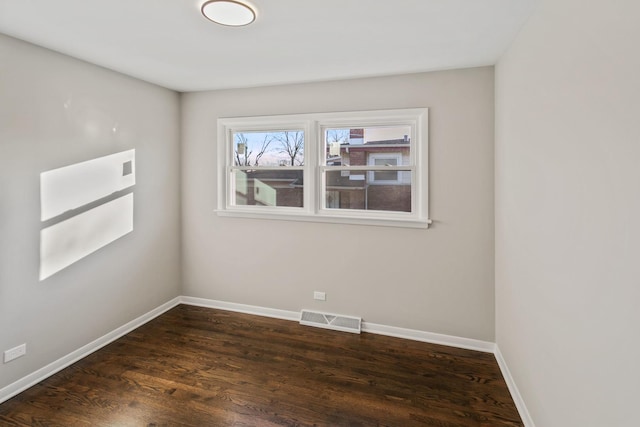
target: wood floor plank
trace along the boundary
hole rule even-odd
[[[211,309],[180,305],[8,401],[0,405],[0,424],[10,426],[114,426],[403,426],[465,427],[470,426],[523,426],[493,355],[484,353],[364,333],[357,335],[302,326],[294,322]]]

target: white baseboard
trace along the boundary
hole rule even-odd
[[[536,427],[530,415],[523,399],[518,389],[499,348],[496,343],[494,354],[498,364],[512,397],[525,427]]]
[[[139,327],[172,308],[180,304],[180,297],[177,297],[172,300],[158,307],[99,338],[40,369],[24,377],[5,387],[0,390],[0,403],[5,401],[65,368]]]
[[[363,321],[361,327],[364,332],[401,338],[430,343],[473,350],[494,353],[495,343],[472,339],[415,330],[397,327],[382,325]],[[268,317],[287,320],[296,321],[300,321],[300,312],[267,308],[263,307],[213,300],[183,296],[180,301],[184,304],[212,308]]]
[[[377,324],[362,321],[362,331],[382,335],[441,345],[490,353],[494,353],[495,344],[490,342],[436,333]]]
[[[218,309],[255,315],[286,320],[299,321],[301,313],[292,311],[275,309],[249,305],[199,298],[185,296],[181,296],[180,302],[187,305]]]

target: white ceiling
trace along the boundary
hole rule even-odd
[[[0,32],[178,91],[193,91],[256,86],[394,74],[489,65],[494,64],[511,42],[530,13],[536,0],[250,0],[259,13],[256,22],[246,27],[223,27],[209,21],[200,14],[202,0],[0,0]]]

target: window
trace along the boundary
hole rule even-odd
[[[427,215],[427,152],[427,109],[395,110],[310,114],[237,118],[223,118],[218,120],[218,215],[229,216],[416,227],[426,227],[430,222]]]

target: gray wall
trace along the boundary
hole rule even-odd
[[[179,94],[4,36],[0,34],[0,351],[27,342],[27,355],[8,364],[0,364],[0,388],[60,358],[180,294],[179,183]],[[133,148],[136,148],[137,182],[135,189],[134,231],[44,281],[39,281],[40,186],[39,177],[41,172]],[[111,129],[117,123],[118,131],[114,134]]]
[[[181,294],[287,310],[310,308],[362,316],[370,322],[491,341],[494,337],[493,120],[493,67],[311,84],[185,94],[182,98],[182,136],[180,95],[5,36],[0,36],[0,325],[0,351],[27,342],[28,355],[0,367],[0,387],[6,386]],[[436,221],[430,230],[225,218],[215,216],[216,184],[215,155],[216,117],[415,107],[430,107],[430,216]],[[44,281],[38,280],[40,218],[39,173],[135,147],[137,171],[134,231]],[[313,290],[327,291],[328,301],[318,302],[312,299]],[[182,241],[180,237],[181,206],[183,219]]]
[[[493,183],[494,71],[492,67],[378,78],[186,94],[182,97],[183,117],[183,294],[192,296],[294,311],[306,308],[362,316],[365,321],[490,341],[494,340],[494,226]],[[436,222],[427,230],[229,218],[216,216],[216,119],[220,117],[400,108],[430,107],[430,215]],[[319,302],[312,299],[313,290],[327,291],[327,302]]]
[[[496,72],[496,309],[497,341],[536,424],[543,427],[636,426],[640,378],[640,259],[640,78],[640,56],[638,52],[640,4],[632,0],[589,2],[577,0],[541,0],[535,13],[505,56],[500,60]]]

